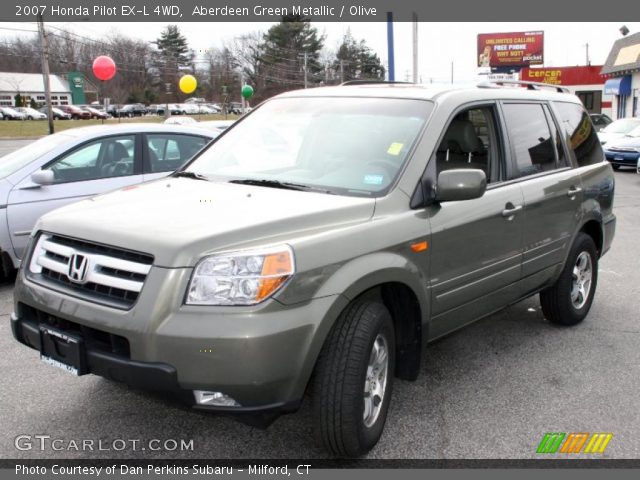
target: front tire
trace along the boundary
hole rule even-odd
[[[389,310],[378,300],[358,300],[348,306],[332,328],[326,340],[316,365],[313,386],[313,405],[316,437],[319,443],[332,454],[345,457],[361,456],[375,446],[382,434],[391,397],[395,364],[395,339],[393,322]]]
[[[613,171],[614,170],[616,171],[620,169],[620,165],[614,164],[612,164]]]
[[[581,232],[577,237],[572,247],[565,266],[560,276],[554,285],[540,293],[540,302],[544,316],[552,323],[565,326],[571,326],[580,323],[587,315],[592,304],[596,289],[598,272],[598,255],[595,243],[589,235]]]

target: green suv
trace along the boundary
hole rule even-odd
[[[612,210],[614,179],[591,121],[576,96],[535,84],[439,89],[410,85],[379,84],[332,87],[290,92],[268,100],[221,135],[182,170],[166,178],[81,201],[44,215],[37,224],[16,282],[12,330],[16,340],[39,351],[42,360],[76,375],[91,373],[139,387],[176,392],[197,408],[270,418],[298,409],[306,391],[311,393],[318,441],[334,455],[359,456],[373,447],[382,435],[395,377],[412,381],[418,376],[422,349],[427,343],[520,300],[539,293],[544,315],[554,324],[573,325],[585,319],[595,295],[599,259],[610,247],[616,226]]]

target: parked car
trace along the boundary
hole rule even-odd
[[[0,107],[0,111],[3,115],[3,119],[6,120],[22,120],[26,119],[26,116],[22,113],[10,107]]]
[[[194,115],[199,113],[200,109],[199,105],[198,105],[194,103],[181,103],[183,104],[179,104],[180,112],[183,115]]]
[[[236,120],[213,120],[211,121],[204,121],[198,122],[198,126],[204,128],[209,128],[215,130],[213,131],[221,132],[225,130],[231,126]]]
[[[0,120],[3,120],[4,118],[4,116],[0,110]]]
[[[140,104],[127,104],[118,109],[116,113],[117,117],[131,117],[142,116],[146,114],[146,109],[144,105]]]
[[[235,114],[240,115],[242,112],[242,104],[239,102],[232,102],[228,104],[227,108],[227,112],[231,114]]]
[[[77,106],[73,105],[62,105],[57,108],[70,115],[72,119],[76,120],[81,119],[91,119],[91,114],[87,111],[82,109]]]
[[[631,167],[637,169],[640,157],[640,125],[625,135],[624,137],[608,142],[604,147],[605,158],[610,162],[616,171],[621,167]]]
[[[614,121],[598,133],[598,136],[602,145],[604,145],[611,141],[621,138],[639,126],[640,126],[640,118],[622,118]]]
[[[374,446],[383,432],[395,377],[414,381],[420,372],[422,345],[538,292],[547,321],[564,326],[579,324],[588,314],[596,291],[599,258],[610,248],[615,231],[613,170],[606,162],[592,122],[576,96],[545,88],[453,88],[448,90],[387,84],[317,88],[286,93],[271,99],[228,130],[173,176],[86,200],[42,216],[33,230],[31,245],[15,285],[12,331],[16,339],[39,352],[44,361],[78,375],[93,373],[137,386],[176,392],[197,408],[246,415],[275,414],[296,410],[308,391],[317,439],[333,454],[357,457]]]
[[[82,109],[85,110],[90,113],[92,119],[106,119],[110,117],[110,115],[104,111],[91,106],[83,106]]]
[[[600,113],[594,113],[590,115],[591,119],[597,131],[601,131],[605,127],[613,122],[613,121],[608,115]]]
[[[71,119],[71,115],[55,107],[52,107],[52,115],[54,120],[67,120]],[[48,110],[46,106],[39,108],[39,111],[47,116],[47,114]]]
[[[44,114],[32,108],[28,107],[17,107],[15,110],[19,112],[24,114],[25,118],[29,120],[43,120],[47,118],[48,117]]]
[[[167,175],[188,160],[209,141],[217,136],[217,132],[185,127],[176,128],[153,124],[136,123],[132,124],[94,126],[70,129],[40,139],[20,149],[0,158],[0,201],[6,206],[3,210],[4,220],[0,226],[0,271],[8,272],[17,267],[23,257],[29,234],[38,217],[55,208],[89,196]]]
[[[201,105],[198,105],[198,113],[201,114],[214,114],[219,113],[219,110],[215,109],[212,105],[203,104],[199,104]]]
[[[188,116],[184,116],[180,115],[181,116],[172,116],[168,118],[163,122],[164,124],[173,125],[191,125],[199,123],[193,118]]]
[[[115,104],[110,104],[106,106],[105,112],[113,117],[117,117],[118,115],[118,110],[123,106]]]

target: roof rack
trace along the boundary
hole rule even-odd
[[[413,82],[397,81],[390,81],[370,79],[363,79],[359,80],[352,80],[346,81],[340,84],[340,86],[360,85],[373,84],[414,84]]]
[[[503,85],[511,85],[524,86],[530,90],[539,90],[543,88],[552,89],[560,93],[570,93],[569,89],[565,87],[558,86],[545,83],[525,81],[513,80],[490,80],[478,84],[477,86],[480,88],[496,88]]]

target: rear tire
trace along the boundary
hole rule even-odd
[[[592,304],[596,289],[598,272],[598,255],[594,240],[588,235],[581,232],[576,238],[572,247],[561,275],[553,286],[540,293],[540,301],[543,313],[546,319],[557,325],[570,326],[580,323],[587,315]]]
[[[375,446],[382,434],[391,397],[395,364],[395,339],[393,322],[390,313],[380,301],[374,300],[357,300],[347,307],[330,331],[316,365],[313,386],[313,405],[316,439],[327,450],[335,455],[346,457],[360,456]]]

